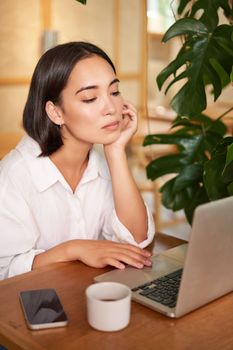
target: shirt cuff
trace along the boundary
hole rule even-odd
[[[155,228],[153,216],[148,207],[146,203],[145,203],[147,214],[147,219],[148,227],[147,236],[146,240],[143,241],[139,243],[136,242],[133,236],[127,228],[122,224],[118,218],[115,210],[114,210],[112,218],[112,226],[114,230],[115,234],[115,241],[123,243],[127,243],[132,244],[141,248],[144,248],[149,245],[152,241],[154,237],[155,233]]]
[[[27,272],[31,271],[33,262],[35,256],[45,251],[43,250],[29,250],[31,251],[18,255],[14,256],[14,257],[10,263],[8,270],[8,276],[5,277],[10,277]]]

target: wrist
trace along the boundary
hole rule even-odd
[[[122,145],[113,145],[115,146],[110,145],[106,145],[105,147],[104,145],[104,152],[107,159],[118,158],[126,157],[126,151],[124,146]]]

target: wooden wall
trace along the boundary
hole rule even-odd
[[[42,52],[42,39],[44,31],[49,30],[58,31],[58,43],[80,40],[90,41],[102,47],[111,57],[116,65],[119,77],[122,82],[121,87],[122,92],[126,99],[131,100],[144,114],[146,109],[146,0],[88,0],[86,7],[74,0],[9,0],[0,2],[0,97],[0,133],[9,133],[22,134],[21,122],[23,109],[27,96],[31,76],[35,66]]]

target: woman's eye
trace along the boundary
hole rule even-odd
[[[112,92],[113,97],[114,96],[116,96],[120,95],[120,91],[114,91],[116,92]]]
[[[86,103],[90,103],[95,101],[96,99],[96,97],[88,99],[83,99],[82,102]]]

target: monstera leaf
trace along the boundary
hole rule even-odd
[[[211,159],[207,161],[204,165],[204,174],[203,178],[205,187],[210,200],[214,200],[226,197],[230,194],[227,187],[233,180],[233,137],[224,137],[221,142],[217,144],[211,155]]]
[[[222,8],[226,17],[231,20],[233,19],[233,7],[229,5],[231,4],[229,0],[196,0],[194,3],[193,0],[180,0],[177,12],[180,15],[188,8],[184,16],[193,17],[196,15],[199,10],[201,10],[201,14],[199,18],[200,20],[208,26],[213,27],[217,26],[218,22],[218,12],[219,8]],[[188,7],[187,5],[191,5],[189,4],[193,5]]]
[[[87,0],[75,0],[77,1],[85,5],[86,5]]]
[[[148,164],[146,169],[148,178],[154,180],[165,175],[169,175],[170,179],[161,187],[162,197],[162,202],[165,207],[174,211],[184,209],[186,217],[191,224],[195,208],[199,205],[208,201],[228,196],[232,193],[233,189],[232,182],[233,184],[233,137],[224,137],[227,129],[225,125],[220,119],[214,120],[204,114],[199,114],[192,118],[178,116],[172,124],[171,132],[168,134],[150,134],[145,137],[143,145],[145,146],[159,144],[170,144],[174,146],[174,152],[154,159]]]
[[[206,95],[205,86],[211,84],[213,88],[214,100],[217,100],[222,91],[223,87],[230,82],[230,74],[232,69],[233,55],[233,27],[226,25],[217,26],[214,30],[210,29],[201,21],[193,18],[182,18],[172,25],[165,34],[163,41],[164,42],[181,35],[185,37],[185,41],[177,56],[157,77],[157,83],[160,90],[167,79],[171,76],[174,77],[168,86],[165,93],[169,90],[172,85],[182,79],[186,82],[173,98],[171,102],[172,108],[176,111],[178,115],[186,115],[193,116],[203,111],[206,107]]]

